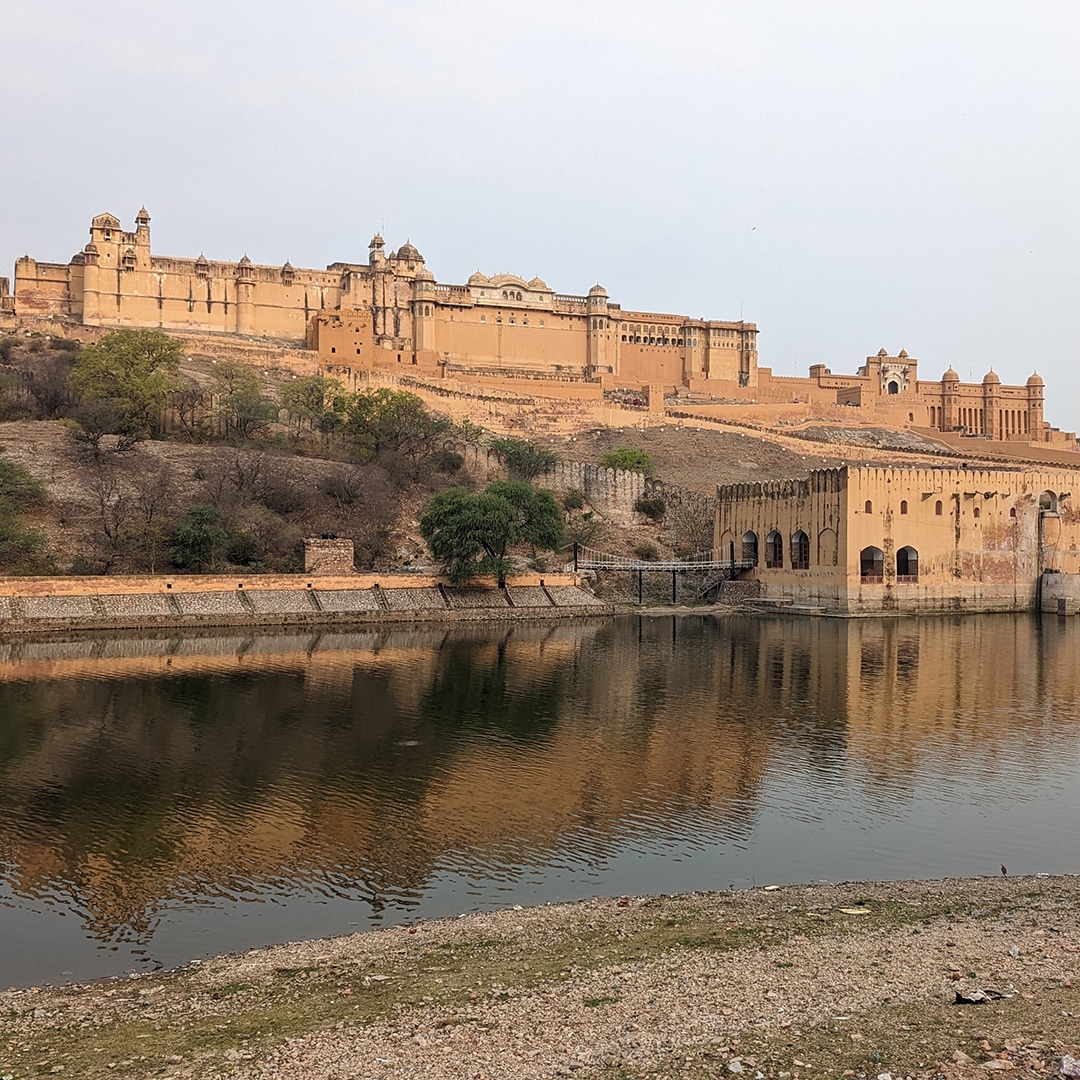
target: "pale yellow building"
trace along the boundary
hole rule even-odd
[[[846,467],[812,472],[808,478],[718,487],[714,542],[725,558],[730,552],[753,565],[746,573],[760,581],[762,598],[849,615],[895,612],[1035,610],[1045,583],[1052,576],[1056,589],[1080,575],[1080,511],[1073,504],[1074,492],[1080,493],[1080,472],[1065,470]]]

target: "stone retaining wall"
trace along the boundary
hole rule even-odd
[[[388,576],[358,575],[348,578],[286,578],[118,578],[0,579],[0,635],[65,630],[112,630],[214,626],[296,626],[382,622],[503,620],[533,615],[544,618],[607,614],[614,610],[581,587],[575,575],[560,574],[517,578],[503,589],[491,584],[456,588],[429,576]]]

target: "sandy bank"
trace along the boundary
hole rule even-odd
[[[993,1072],[1057,1075],[1064,1055],[1080,1053],[1080,878],[1039,877],[758,889],[742,892],[604,900],[492,912],[226,956],[171,973],[57,989],[10,991],[0,996],[6,1018],[0,1073],[17,1078],[59,1072],[77,1076],[240,1078],[449,1077],[479,1080],[564,1076],[596,1078],[754,1076],[984,1077]],[[1003,997],[983,1005],[956,1005],[956,992],[995,991]]]

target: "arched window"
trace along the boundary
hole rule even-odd
[[[873,511],[872,500],[866,500],[864,507],[864,512],[867,514],[871,514]]]
[[[767,535],[766,542],[765,559],[767,568],[781,568],[783,565],[783,543],[781,534],[777,531],[773,530]]]
[[[756,533],[752,531],[747,531],[742,538],[742,560],[751,562],[755,567],[758,562],[758,538]]]
[[[908,514],[908,504],[906,500],[901,500],[900,507],[900,514],[904,515]]]
[[[913,422],[914,418],[914,414],[909,412],[909,422]]]
[[[882,583],[884,576],[884,558],[882,550],[874,546],[870,546],[860,551],[860,577],[863,584]]]
[[[1043,512],[1052,514],[1056,514],[1058,510],[1058,496],[1053,492],[1048,490],[1041,493],[1039,497],[1039,509]]]
[[[939,516],[943,515],[943,504],[941,500],[937,500],[935,504],[935,514]]]
[[[895,395],[899,393],[899,384],[895,381],[889,381],[887,390],[889,395]]]
[[[808,535],[800,529],[794,533],[791,539],[791,561],[792,569],[809,569],[810,561],[810,545]]]
[[[913,547],[905,546],[898,550],[896,556],[896,565],[897,579],[899,583],[913,583],[918,581],[918,553]]]
[[[980,517],[981,512],[981,508],[978,506],[973,506],[973,517],[977,519]]]
[[[1012,518],[1016,518],[1017,514],[1016,513],[1016,507],[1011,507],[1008,515]]]

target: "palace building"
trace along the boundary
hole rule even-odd
[[[151,327],[179,333],[218,334],[312,349],[324,370],[347,377],[374,371],[512,385],[526,379],[529,394],[543,393],[542,382],[557,383],[596,398],[605,388],[647,389],[660,394],[680,390],[730,405],[777,406],[792,402],[837,409],[854,419],[871,414],[877,422],[1004,441],[1075,446],[1075,437],[1054,430],[1044,421],[1043,379],[1033,374],[1024,385],[1004,385],[992,370],[978,383],[963,383],[951,367],[940,379],[919,379],[918,361],[903,350],[891,356],[883,348],[851,375],[835,375],[824,363],[811,366],[807,377],[781,377],[759,363],[757,325],[745,321],[694,319],[684,315],[624,309],[598,284],[582,296],[557,292],[538,277],[475,273],[463,285],[438,282],[410,241],[391,251],[379,234],[372,238],[365,263],[335,262],[323,270],[253,264],[246,255],[234,262],[153,254],[149,214],[143,207],[128,232],[113,214],[100,214],[91,221],[89,242],[66,263],[48,263],[26,256],[16,262],[13,289],[0,277],[0,321],[12,325],[43,319],[67,320],[93,327]]]
[[[1032,610],[1051,596],[1068,604],[1072,614],[1080,597],[1080,509],[1073,507],[1074,493],[1080,492],[1080,472],[1066,469],[845,467],[811,472],[808,478],[718,486],[714,541],[724,559],[733,554],[759,582],[763,598],[842,615],[923,612]]]

